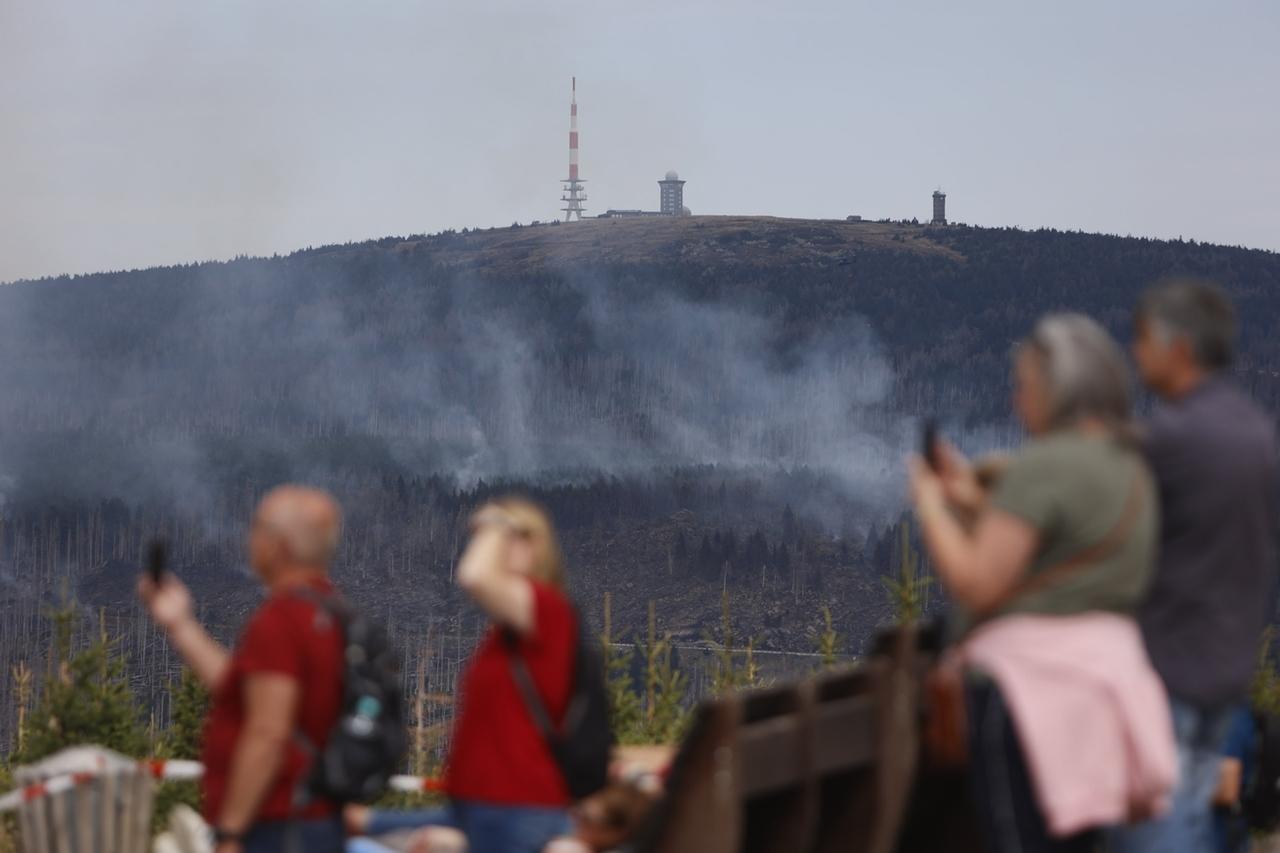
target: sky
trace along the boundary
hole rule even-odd
[[[670,168],[686,179],[685,202],[695,214],[928,219],[933,189],[945,189],[951,220],[986,226],[1046,227],[1197,240],[1280,250],[1280,4],[1272,0],[1127,0],[912,2],[710,0],[455,2],[221,0],[213,4],[159,0],[0,0],[0,281],[284,252],[329,243],[554,218],[566,175],[569,78],[577,75],[583,177],[587,179],[588,209],[658,207],[658,180]]]

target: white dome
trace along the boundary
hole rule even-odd
[[[674,170],[668,170],[665,175],[665,180],[671,181],[678,180],[678,173]]]

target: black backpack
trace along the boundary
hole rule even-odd
[[[1280,716],[1255,711],[1254,718],[1253,768],[1248,778],[1244,780],[1241,801],[1242,810],[1251,828],[1272,833],[1280,824]]]
[[[300,800],[319,797],[341,802],[370,802],[385,792],[391,775],[398,769],[407,747],[401,682],[397,660],[382,626],[367,619],[339,596],[322,594],[303,589],[298,594],[315,604],[328,617],[336,622],[342,634],[344,646],[343,690],[341,712],[323,750],[317,752],[305,737],[299,736],[312,759],[311,773],[297,795]]]
[[[575,606],[574,613],[578,627],[573,663],[571,695],[560,726],[554,726],[526,663],[518,650],[518,638],[511,631],[504,632],[513,677],[524,702],[549,748],[573,798],[578,801],[605,787],[614,738],[610,724],[609,702],[605,682],[603,661],[598,642]]]

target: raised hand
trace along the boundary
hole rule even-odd
[[[974,512],[982,508],[987,498],[987,493],[978,480],[973,466],[959,450],[949,443],[943,442],[939,446],[938,458],[939,466],[938,476],[943,493],[948,503],[959,509]]]
[[[158,585],[148,574],[144,573],[139,578],[137,590],[140,599],[157,625],[171,632],[176,628],[193,619],[192,597],[186,585],[171,573],[164,576]]]

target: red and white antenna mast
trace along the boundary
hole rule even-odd
[[[583,184],[586,182],[579,178],[577,110],[576,99],[576,77],[573,77],[570,114],[569,149],[569,177],[563,180],[563,193],[561,201],[567,204],[562,209],[566,214],[566,223],[575,217],[580,221],[583,209],[582,202],[586,200]]]

